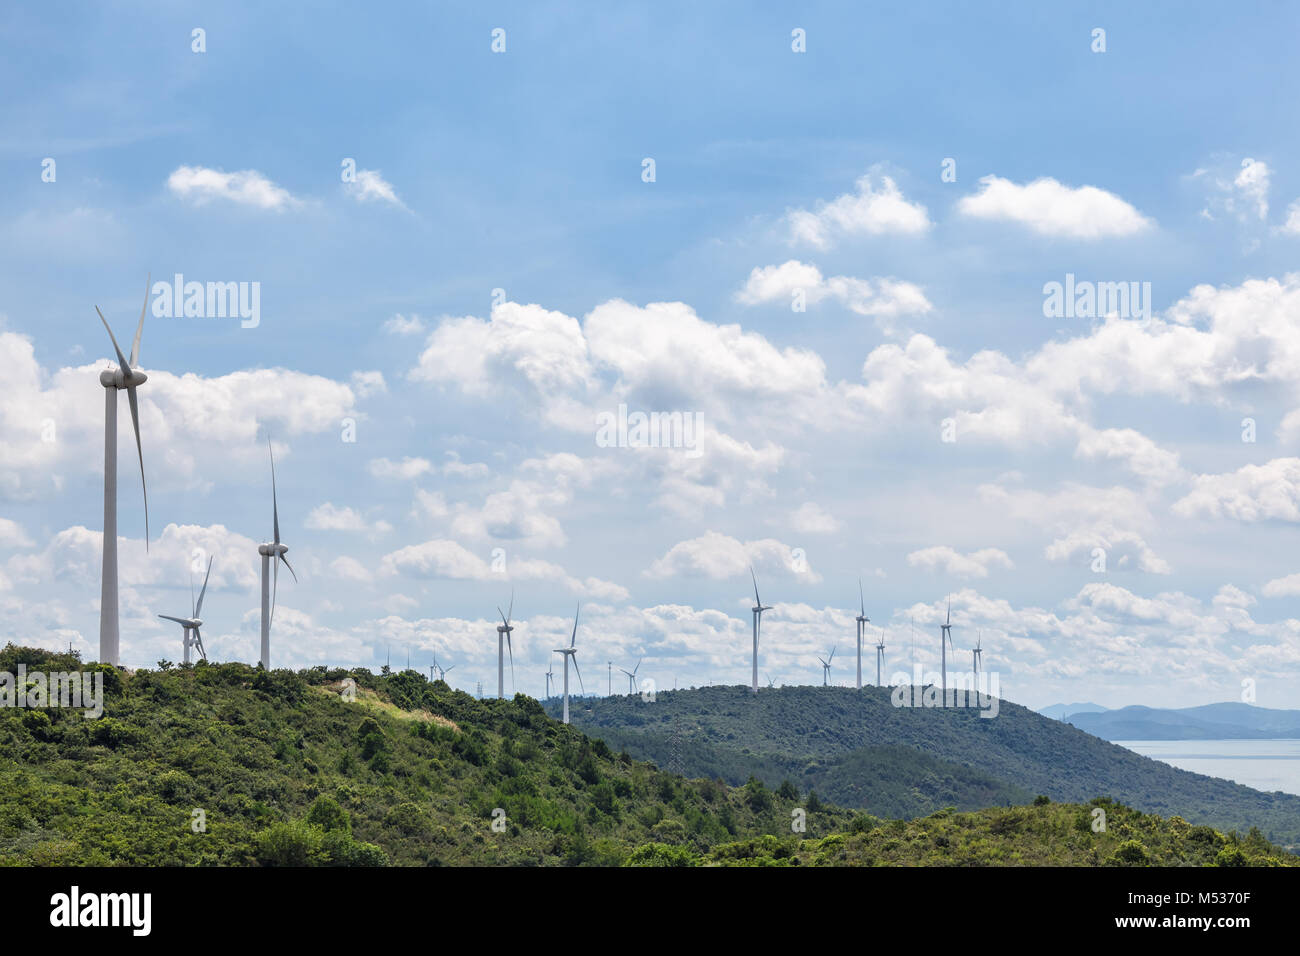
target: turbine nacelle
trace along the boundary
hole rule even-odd
[[[271,557],[273,558],[287,553],[289,547],[283,543],[267,542],[258,546],[258,553],[263,556]]]
[[[148,379],[147,374],[137,369],[110,368],[100,372],[100,384],[106,388],[126,389],[135,387],[145,383]]]

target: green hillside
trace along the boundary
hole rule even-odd
[[[978,709],[894,708],[888,688],[792,687],[762,690],[756,697],[741,685],[660,692],[652,703],[635,696],[581,699],[572,706],[574,724],[632,755],[690,775],[716,776],[735,784],[753,775],[773,786],[785,777],[842,805],[865,809],[880,816],[923,816],[948,805],[963,810],[1025,802],[1024,794],[1043,794],[1061,802],[1085,802],[1100,794],[1160,816],[1181,816],[1192,823],[1245,832],[1255,825],[1273,842],[1300,848],[1300,797],[1283,793],[1263,793],[1229,782],[1184,771],[1150,759],[1004,700],[996,718],[980,718]],[[913,766],[919,755],[932,761],[925,767]]]
[[[944,810],[920,819],[884,821],[864,815],[855,819],[850,832],[812,839],[770,835],[724,844],[698,854],[661,846],[640,847],[627,865],[662,866],[1212,866],[1300,865],[1300,859],[1271,846],[1256,830],[1243,839],[1225,837],[1207,826],[1193,826],[1178,816],[1166,821],[1102,799],[1089,805],[1037,803],[1031,806],[960,813]],[[1105,812],[1106,830],[1095,833],[1093,827],[1098,807]]]
[[[10,646],[0,652],[0,672],[92,669],[105,673],[105,716],[88,720],[77,710],[0,708],[0,865],[581,865],[907,863],[978,865],[1004,863],[1107,864],[1130,863],[1264,864],[1297,862],[1256,833],[1242,839],[1106,805],[1111,822],[1104,834],[1078,828],[1091,808],[1032,805],[990,814],[945,814],[904,824],[837,808],[789,780],[770,788],[755,778],[736,788],[705,779],[688,780],[635,759],[554,720],[530,697],[482,701],[416,674],[373,675],[367,671],[263,671],[238,663],[127,672],[81,663],[73,656]],[[983,786],[980,775],[954,776],[934,758],[884,748],[869,761],[916,774],[918,787]],[[1142,843],[1144,854],[1120,846],[1128,839]],[[492,826],[496,809],[505,811],[499,829]]]

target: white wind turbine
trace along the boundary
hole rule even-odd
[[[546,699],[549,700],[552,695],[553,669],[553,655],[552,658],[548,660],[548,669],[545,674],[546,678]]]
[[[202,658],[206,662],[206,654],[202,644],[200,629],[202,622],[200,615],[212,564],[212,556],[210,556],[203,584],[196,603],[193,594],[191,577],[191,595],[192,601],[191,614],[190,618],[183,618],[160,614],[158,617],[181,624],[183,631],[183,663],[187,665],[191,663],[191,647],[197,647]]]
[[[884,640],[885,631],[882,627],[880,639],[876,646],[877,656],[877,686],[881,686],[881,672],[884,653],[886,646]]]
[[[820,659],[823,669],[823,675],[824,681],[823,686],[828,686],[829,674],[835,651],[833,647],[828,659]]]
[[[563,686],[563,723],[569,724],[569,689],[568,668],[570,659],[572,659],[574,669],[580,684],[580,688],[585,692],[576,660],[576,634],[580,605],[575,608],[575,620],[570,645],[566,648],[555,648],[553,652],[562,654],[564,659]]]
[[[147,381],[147,375],[138,369],[141,336],[148,298],[150,276],[147,280],[145,298],[129,358],[124,355],[98,305],[95,309],[110,336],[119,364],[116,369],[105,369],[100,373],[99,382],[105,389],[104,508],[100,630],[100,662],[118,666],[120,650],[117,538],[117,393],[124,388],[127,392],[140,464],[145,513],[146,547],[148,552],[149,534],[147,498],[140,437],[138,402],[136,388]]]
[[[270,670],[270,629],[278,592],[278,563],[283,562],[297,583],[296,575],[284,554],[290,549],[280,541],[280,537],[273,451],[268,436],[268,451],[270,455],[273,497],[273,541],[259,545],[258,550],[261,560],[261,608],[260,663],[264,669]],[[273,581],[270,573],[274,561]]]
[[[498,605],[498,612],[502,618],[503,624],[496,627],[498,635],[498,699],[502,699],[504,695],[504,665],[505,651],[509,650],[512,681],[512,688],[514,684],[513,661],[512,645],[510,636],[514,628],[510,623],[510,619],[513,609],[513,589],[508,612],[502,613]]]
[[[951,600],[949,596],[945,623],[941,625],[941,689],[943,706],[947,706],[946,683],[946,658],[947,648],[952,645],[951,636],[951,626],[950,622]]]
[[[757,662],[761,621],[761,614],[772,607],[762,605],[758,592],[756,580],[753,569],[751,564],[751,576],[754,585],[755,599],[755,605],[752,609],[753,619],[752,692],[756,695],[758,691],[758,677]]]
[[[635,687],[635,678],[643,658],[638,660],[637,664],[631,672],[627,671],[626,669],[620,668],[621,672],[627,676],[629,681],[629,696],[636,694]]]
[[[860,578],[860,614],[856,617],[857,629],[856,647],[857,651],[857,689],[862,690],[862,647],[866,629],[865,625],[869,623],[869,619],[865,614],[865,602]]]
[[[981,643],[982,645],[982,630],[977,633],[977,645],[972,649],[973,665],[973,669],[974,677],[978,680],[981,662],[982,652]]]

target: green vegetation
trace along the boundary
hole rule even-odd
[[[1038,803],[1031,806],[960,813],[945,809],[922,819],[887,821],[864,815],[854,819],[849,833],[806,839],[766,835],[716,846],[702,853],[684,853],[678,848],[650,845],[641,847],[626,860],[628,866],[919,866],[1298,866],[1300,859],[1268,843],[1256,829],[1245,837],[1225,836],[1206,826],[1193,826],[1179,816],[1166,820],[1103,799],[1089,805]],[[1106,832],[1093,832],[1094,812],[1099,807],[1106,813]]]
[[[1036,864],[1133,865],[1168,863],[1239,865],[1297,862],[1255,831],[1243,840],[1177,819],[1166,821],[1099,800],[1109,817],[1106,834],[1090,831],[1091,808],[1048,803],[967,814],[947,811],[910,822],[890,821],[838,808],[795,780],[770,785],[754,774],[733,787],[712,779],[688,780],[637,760],[548,717],[534,699],[478,700],[410,671],[382,677],[363,670],[262,671],[239,663],[126,672],[104,667],[105,716],[87,720],[80,711],[0,709],[0,865],[201,865],[330,866],[421,865],[611,865]],[[80,669],[77,657],[9,645],[0,652],[0,671]],[[938,763],[919,755],[913,764],[897,761],[923,775],[945,773]],[[348,677],[355,681],[354,700],[345,700]]]
[[[240,664],[105,672],[106,714],[96,721],[77,711],[0,709],[0,863],[48,865],[456,865],[621,864],[638,845],[655,841],[698,854],[721,842],[790,831],[791,810],[804,805],[798,795],[783,797],[758,784],[737,790],[709,780],[687,781],[637,761],[548,718],[534,699],[479,700],[410,671],[382,678],[367,671],[263,671]],[[77,657],[10,645],[0,652],[0,671],[83,669]],[[849,812],[825,806],[807,817],[808,832],[827,836],[850,821]],[[357,685],[355,702],[342,700],[343,680],[350,675]],[[491,828],[496,807],[506,811],[501,832]],[[193,831],[200,810],[205,832]]]
[[[838,805],[865,809],[882,817],[920,817],[947,806],[968,810],[1026,803],[1039,793],[1058,801],[1081,803],[1103,794],[1148,812],[1227,830],[1246,831],[1256,825],[1270,841],[1300,849],[1300,797],[1279,792],[1264,793],[1230,782],[1184,771],[1145,757],[1004,700],[996,718],[981,718],[977,709],[895,708],[887,688],[795,687],[762,690],[755,698],[745,686],[718,686],[685,691],[660,691],[652,704],[636,696],[579,699],[572,707],[574,724],[616,748],[689,776],[716,777],[737,786],[753,775],[773,788],[786,778]]]

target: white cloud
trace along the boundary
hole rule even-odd
[[[385,322],[383,326],[384,331],[397,335],[413,335],[422,333],[425,329],[425,325],[418,315],[403,316],[400,312]]]
[[[806,502],[797,509],[790,513],[788,520],[791,528],[796,532],[811,534],[829,534],[837,532],[842,525],[815,502]]]
[[[963,554],[948,546],[934,546],[909,553],[906,558],[909,565],[960,577],[977,578],[987,577],[992,566],[1013,568],[1012,561],[1004,551],[994,548],[987,548]]]
[[[779,570],[801,576],[815,582],[821,579],[808,565],[802,550],[771,538],[744,542],[718,532],[710,531],[701,536],[676,543],[644,572],[647,577],[659,579],[682,575],[703,575],[716,580],[739,576],[748,577],[751,565],[757,572]]]
[[[364,398],[387,391],[387,385],[381,372],[374,370],[369,371],[356,371],[352,373],[351,382],[354,389],[359,397]]]
[[[373,477],[384,479],[392,479],[411,480],[433,471],[433,465],[426,459],[418,457],[405,457],[399,462],[395,462],[387,458],[372,459],[368,464],[368,470]]]
[[[981,190],[958,201],[957,208],[959,212],[972,218],[1016,222],[1041,235],[1091,240],[1132,235],[1152,227],[1152,222],[1118,196],[1094,186],[1069,187],[1051,178],[1040,178],[1023,185],[991,175],[980,179]]]
[[[857,314],[882,319],[890,319],[907,314],[924,314],[933,308],[921,289],[912,283],[891,278],[876,278],[867,280],[844,276],[824,278],[816,266],[795,260],[790,260],[782,264],[753,269],[745,285],[736,295],[738,301],[749,305],[777,301],[789,305],[795,292],[800,290],[809,306],[828,299],[836,300]]]
[[[224,199],[238,204],[278,211],[301,204],[288,191],[277,185],[255,169],[229,173],[205,167],[182,165],[170,174],[166,185],[172,193],[200,205],[215,199]]]
[[[397,195],[392,184],[385,180],[380,172],[376,170],[358,169],[355,175],[355,181],[343,184],[350,195],[359,202],[376,201],[390,204],[405,210],[406,206]]]
[[[336,576],[349,581],[360,583],[365,583],[373,580],[373,574],[360,561],[348,556],[340,556],[330,563],[329,568]]]
[[[1300,573],[1296,573],[1268,581],[1261,590],[1264,596],[1272,598],[1279,597],[1289,597],[1300,596]]]
[[[369,522],[358,512],[350,507],[340,507],[326,501],[311,511],[304,522],[305,527],[315,530],[328,530],[385,533],[392,530],[392,526],[384,521]]]
[[[1300,521],[1300,457],[1274,459],[1262,465],[1247,465],[1230,473],[1197,475],[1192,480],[1194,489],[1172,506],[1175,513],[1186,516],[1226,517],[1249,523],[1268,520]]]
[[[0,517],[0,549],[13,549],[30,547],[33,543],[20,525],[11,519]]]
[[[815,211],[799,209],[790,212],[787,217],[791,241],[809,244],[821,249],[830,248],[833,239],[843,236],[900,234],[917,235],[926,232],[931,226],[925,206],[907,201],[892,178],[869,173],[857,180],[855,193],[844,194],[829,202],[819,203]]]

